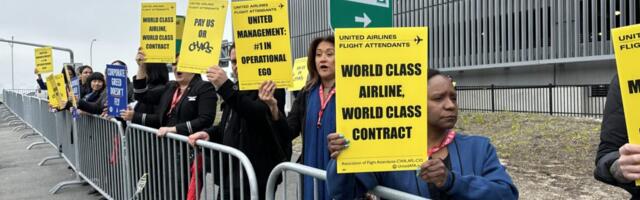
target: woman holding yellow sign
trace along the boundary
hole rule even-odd
[[[320,169],[324,169],[330,159],[329,154],[326,148],[326,136],[336,131],[335,106],[335,89],[334,85],[335,81],[335,61],[334,36],[329,36],[315,39],[311,44],[308,54],[308,60],[309,80],[294,102],[292,109],[285,120],[284,114],[277,108],[277,102],[273,96],[276,86],[272,81],[268,81],[262,84],[259,91],[259,97],[268,105],[271,110],[272,118],[275,122],[276,129],[286,135],[290,135],[292,140],[302,134],[302,156],[300,160],[302,164]],[[312,177],[304,177],[303,184],[304,189],[303,192],[304,199],[313,199],[314,191],[314,184]],[[318,181],[317,194],[320,194],[319,199],[330,199],[326,190],[324,182]]]
[[[405,171],[372,173],[338,174],[336,170],[336,160],[341,150],[349,148],[349,142],[341,134],[333,133],[327,137],[328,146],[332,159],[327,166],[327,179],[330,195],[335,199],[352,199],[364,196],[366,192],[379,185],[432,199],[518,199],[518,192],[509,175],[499,161],[495,149],[486,137],[463,135],[452,130],[457,120],[458,109],[456,99],[456,93],[450,78],[440,73],[436,70],[430,69],[428,75],[428,154],[430,159],[422,164],[417,171]]]

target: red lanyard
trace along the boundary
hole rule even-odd
[[[178,87],[174,93],[170,108],[170,109],[167,114],[170,114],[180,100],[183,94],[184,93],[180,91],[182,90]]]
[[[451,130],[449,130],[445,139],[443,140],[442,140],[440,144],[434,147],[429,148],[428,151],[428,155],[430,158],[432,154],[437,152],[444,148],[452,142],[455,137],[455,131]]]
[[[319,112],[318,115],[317,128],[321,127],[321,121],[324,111],[325,110],[327,105],[331,98],[335,93],[335,88],[332,88],[328,95],[327,99],[324,99],[324,95],[323,94],[324,88],[322,84],[320,84],[319,94],[321,103],[321,107]]]

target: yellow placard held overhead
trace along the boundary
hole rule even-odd
[[[640,67],[638,67],[638,63],[640,63],[640,25],[634,25],[620,28],[612,29],[612,36],[618,75],[623,106],[629,143],[634,144],[640,144]],[[636,180],[636,186],[640,186],[640,180]]]
[[[240,90],[257,90],[263,81],[270,80],[274,81],[279,88],[287,88],[291,87],[292,81],[292,76],[289,25],[288,8],[286,0],[270,0],[266,1],[254,1],[232,2],[232,9],[234,34],[234,38],[238,63],[238,75]]]
[[[141,22],[141,32],[140,43],[142,50],[145,54],[145,62],[150,63],[174,63],[176,54],[176,43],[175,39],[176,33],[176,6],[175,2],[169,2],[165,3],[142,3]]]
[[[35,51],[35,56],[36,70],[37,74],[48,73],[53,72],[52,48],[50,47],[44,47],[40,48],[36,48]]]
[[[427,75],[428,71],[427,52],[427,27],[416,27],[414,28],[380,28],[336,29],[336,120],[337,132],[343,134],[350,142],[349,148],[340,153],[337,162],[337,173],[344,173],[416,170],[427,158]]]
[[[292,87],[289,88],[290,91],[298,91],[302,89],[305,85],[308,77],[307,61],[308,61],[307,57],[302,57],[304,58],[299,58],[294,61],[293,74],[292,80],[293,82]]]
[[[207,68],[218,64],[221,51],[222,36],[224,29],[225,20],[227,8],[227,1],[211,0],[190,0],[187,12],[186,24],[181,49],[180,59],[176,71],[194,73],[199,74],[206,73]]]
[[[53,108],[59,108],[60,102],[59,104],[58,99],[56,96],[57,87],[56,87],[54,75],[52,74],[46,77],[46,85],[48,89],[47,91],[49,106]]]

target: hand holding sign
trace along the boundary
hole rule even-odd
[[[435,158],[429,160],[425,162],[420,166],[420,170],[417,175],[426,182],[435,184],[439,188],[443,187],[448,175],[449,171],[446,167],[442,158]]]
[[[269,106],[277,106],[277,99],[275,99],[273,95],[276,89],[276,84],[272,81],[269,80],[262,83],[259,90],[259,98]]]
[[[344,138],[345,137],[341,134],[336,133],[332,133],[327,136],[328,144],[328,148],[330,153],[330,157],[333,159],[337,159],[341,151],[349,147],[349,140]]]
[[[278,120],[280,117],[280,112],[278,106],[278,101],[274,96],[273,98],[273,94],[276,90],[276,83],[272,81],[264,81],[266,82],[262,82],[262,84],[258,90],[258,96],[262,102],[263,102],[269,106],[269,111],[271,111],[271,119],[274,120]]]
[[[228,80],[228,78],[225,71],[218,66],[216,65],[217,66],[210,67],[207,71],[207,79],[217,88],[218,88]]]
[[[145,79],[146,77],[147,71],[145,62],[144,62],[146,58],[144,53],[142,50],[142,48],[139,48],[136,57],[136,63],[139,65],[138,70],[136,75],[136,79],[138,80]]]
[[[134,113],[135,113],[131,107],[127,107],[127,109],[120,112],[120,116],[123,120],[127,121],[131,121],[133,119]]]
[[[136,56],[136,63],[141,67],[145,66],[145,62],[144,62],[146,58],[145,59],[145,55],[143,51],[142,52],[142,48],[139,48]]]
[[[621,174],[615,174],[613,175],[619,177],[621,176],[629,182],[640,179],[640,165],[637,163],[640,163],[640,145],[627,143],[619,149],[620,157],[618,160],[619,170],[616,171]]]

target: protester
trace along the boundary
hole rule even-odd
[[[120,112],[121,118],[126,121],[130,121],[133,123],[151,127],[160,127],[159,117],[155,113],[158,108],[157,104],[148,104],[137,101],[134,104],[133,108],[129,107],[127,109]],[[149,91],[162,93],[169,81],[168,66],[166,63],[145,63],[142,61],[138,61],[137,63],[139,67],[144,67],[147,74],[147,86]],[[162,183],[159,181],[150,181],[148,188],[154,191],[160,191]],[[161,160],[169,153],[165,151],[157,153],[151,158],[154,160]],[[164,175],[157,173],[150,173],[148,177],[152,180],[162,180]],[[138,79],[135,74],[132,79]],[[157,172],[153,168],[153,172]],[[128,123],[122,123],[125,125]]]
[[[47,90],[47,88],[46,84],[41,75],[37,73],[37,69],[35,69],[34,72],[37,76],[37,77],[36,81],[39,87],[39,89],[43,90]],[[67,65],[65,66],[69,73],[69,74],[71,77],[72,78],[76,77],[76,74],[71,65]],[[66,83],[68,83],[66,75],[64,75],[65,84]],[[65,74],[65,69],[63,68],[61,72],[63,74]]]
[[[243,152],[250,160],[256,173],[258,188],[259,199],[264,199],[268,177],[273,168],[279,163],[290,160],[291,154],[291,142],[287,136],[273,130],[271,123],[269,107],[259,99],[258,90],[238,91],[238,84],[231,81],[220,67],[215,66],[208,69],[207,78],[216,88],[217,93],[225,102],[221,105],[223,111],[220,123],[205,130],[192,135],[189,138],[192,145],[199,139],[209,140],[235,148]],[[275,91],[275,97],[278,102],[278,109],[284,109],[285,97],[284,89],[269,88]],[[230,48],[229,56],[234,75],[237,75],[236,55],[235,46]],[[233,194],[243,195],[247,200],[251,197],[248,189],[244,190],[244,194],[240,194],[240,184],[234,184]],[[227,168],[223,169],[230,174],[239,174],[238,169],[234,167],[232,173]],[[229,195],[231,191],[228,187],[224,187],[225,194]],[[239,177],[234,176],[233,183],[239,183]],[[245,188],[249,188],[249,180],[244,180]],[[228,161],[224,162],[221,166],[228,166]],[[229,176],[224,176],[227,184]],[[234,162],[234,166],[238,166],[238,162]],[[230,196],[224,196],[224,200]]]
[[[105,78],[103,74],[99,72],[94,72],[85,80],[89,83],[91,87],[91,91],[78,101],[78,109],[85,112],[92,114],[98,114],[102,113],[103,109],[105,108],[104,104],[106,103],[107,99]]]
[[[600,136],[600,141],[595,161],[596,167],[594,171],[594,177],[598,180],[611,185],[625,189],[632,195],[632,199],[640,199],[640,188],[636,186],[634,181],[640,179],[640,145],[633,144],[629,144],[625,118],[618,75],[615,75],[610,84],[603,114]]]
[[[34,69],[34,73],[36,74],[36,81],[38,85],[38,89],[41,90],[45,90],[46,92],[47,88],[46,84],[41,75],[40,73],[39,75],[37,69]]]
[[[480,136],[471,136],[458,133],[452,130],[457,120],[458,109],[456,99],[456,93],[451,79],[435,70],[430,69],[428,75],[428,145],[429,159],[420,166],[418,171],[409,171],[366,173],[336,174],[336,161],[341,151],[349,147],[349,142],[341,135],[337,133],[330,134],[327,138],[328,147],[332,158],[327,167],[327,182],[331,196],[335,199],[352,199],[362,197],[368,191],[379,185],[432,199],[518,199],[518,192],[509,175],[498,159],[495,148],[491,144],[488,138]]]
[[[145,66],[139,67],[133,83],[135,91],[135,99],[142,103],[152,105],[157,105],[156,112],[152,115],[147,115],[147,118],[156,118],[147,120],[159,122],[157,136],[162,138],[168,133],[175,133],[186,136],[196,132],[201,131],[212,125],[215,117],[217,98],[215,91],[212,85],[202,80],[199,74],[181,72],[177,72],[174,65],[173,70],[176,81],[170,81],[165,85],[156,90],[149,90],[148,80],[149,74]],[[179,157],[193,159],[193,151],[189,155],[186,147],[182,148],[177,148],[173,151],[167,152],[170,161],[174,161],[175,166],[179,166],[182,171],[177,174],[188,174],[189,163],[183,161],[181,163]],[[182,186],[179,191],[169,190],[164,190],[166,197],[172,196],[176,199],[182,199],[186,198],[188,182],[187,176],[176,177],[174,172],[168,174],[171,183],[176,184],[182,182]],[[144,62],[144,54],[141,50],[136,57],[137,62],[140,64]]]
[[[302,134],[302,154],[300,160],[304,165],[324,170],[330,159],[329,154],[327,149],[326,138],[329,133],[333,133],[336,129],[335,122],[335,90],[334,86],[335,80],[335,61],[334,36],[314,38],[310,46],[308,54],[308,69],[310,78],[307,83],[294,102],[291,111],[285,119],[282,109],[276,106],[278,102],[267,90],[275,87],[272,82],[265,84],[260,88],[261,98],[269,106],[276,130],[290,136],[291,140]],[[314,191],[314,182],[312,177],[305,176],[303,182],[303,193],[304,199],[313,199]],[[320,199],[330,199],[328,193],[325,189],[325,185],[323,181],[318,181],[317,193]]]
[[[153,104],[147,104],[140,102],[136,102],[135,106],[131,109],[126,110],[121,112],[121,117],[125,120],[134,123],[146,126],[155,127],[159,127],[161,122],[151,120],[160,118],[153,116],[157,106]],[[169,81],[168,71],[167,64],[163,63],[139,63],[139,67],[145,67],[147,72],[147,85],[149,91],[161,92]],[[135,81],[136,77],[134,74],[133,78]]]
[[[93,72],[92,66],[84,65],[78,68],[79,77],[80,89],[80,98],[81,98],[85,97],[83,96],[91,92],[91,83],[87,81],[87,79]]]

